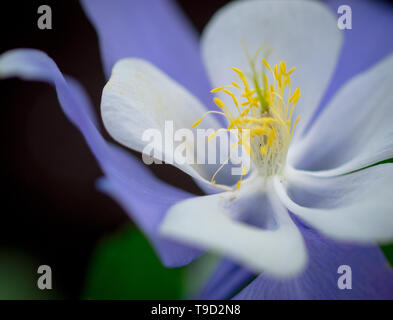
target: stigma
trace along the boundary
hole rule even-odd
[[[213,89],[212,93],[220,92],[229,96],[231,102],[235,108],[230,108],[219,98],[215,96],[214,101],[220,111],[209,111],[193,124],[193,128],[199,125],[206,115],[212,113],[219,113],[227,119],[228,124],[227,128],[222,128],[212,133],[206,140],[210,141],[219,131],[235,132],[237,139],[231,146],[231,151],[240,145],[250,158],[252,167],[256,170],[257,174],[266,179],[272,176],[281,174],[285,167],[288,150],[296,126],[301,117],[297,117],[294,122],[292,118],[294,109],[300,97],[300,91],[298,87],[292,92],[290,76],[295,71],[295,67],[287,70],[286,62],[282,61],[272,66],[262,57],[261,71],[257,71],[255,61],[250,60],[251,73],[247,74],[238,68],[232,68],[239,81]],[[237,188],[240,188],[243,176],[248,172],[244,167],[237,183]],[[211,182],[215,184],[215,178],[224,165],[221,165],[211,178]]]

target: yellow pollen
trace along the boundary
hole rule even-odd
[[[267,70],[268,68],[271,72],[272,70],[270,66],[267,61],[263,58],[262,57],[262,63],[266,66]]]
[[[220,99],[216,97],[213,99],[215,103],[222,111],[209,111],[203,115],[201,119],[195,122],[192,127],[198,126],[206,115],[212,113],[217,113],[226,117],[229,123],[227,128],[222,128],[212,133],[206,140],[210,141],[220,130],[228,131],[234,129],[237,135],[237,142],[232,144],[231,149],[241,145],[247,154],[251,156],[252,164],[264,178],[274,175],[280,174],[285,166],[286,158],[289,146],[296,126],[300,120],[299,116],[292,122],[292,117],[295,106],[300,98],[300,89],[291,92],[291,86],[290,75],[297,69],[293,67],[288,71],[284,60],[272,66],[262,57],[262,71],[258,73],[255,66],[255,61],[249,59],[252,73],[246,73],[237,67],[232,68],[239,78],[242,86],[233,81],[230,85],[221,86],[211,90],[212,94],[220,92],[230,97],[237,113],[232,113],[230,108]],[[242,172],[236,188],[240,188],[243,177],[247,172],[246,168],[242,167]],[[215,178],[224,165],[229,162],[230,156],[225,163],[221,165],[210,181],[215,184]],[[269,82],[269,75],[264,72],[267,68],[273,81]],[[236,89],[237,93],[230,90]]]
[[[215,88],[210,91],[211,93],[215,93],[220,91],[225,87],[218,87],[216,88]]]
[[[240,89],[240,87],[236,82],[232,82],[232,84],[235,88]]]

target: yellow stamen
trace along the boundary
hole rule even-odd
[[[232,99],[239,113],[240,115],[241,113],[241,112],[239,108],[239,104],[234,94],[228,90],[224,89],[222,91],[230,96],[231,96]]]
[[[296,69],[296,67],[291,68],[288,72],[287,75],[291,75]]]
[[[282,74],[286,74],[286,63],[283,61],[281,61],[280,64],[280,71]]]
[[[240,87],[236,82],[232,82],[232,85],[238,89],[240,89]]]
[[[245,175],[247,171],[246,168],[245,169],[243,166],[242,173],[238,182],[237,183],[237,189],[239,189],[241,185],[243,176]]]
[[[234,67],[234,68],[231,69],[236,72],[243,83],[245,87],[245,94],[248,90],[249,92],[249,85],[247,80],[243,72],[239,69]]]
[[[225,88],[223,87],[218,87],[216,88],[215,88],[210,91],[211,93],[215,93],[220,91]]]
[[[270,69],[268,70],[272,71],[272,69],[267,61],[263,58],[262,59],[263,64],[267,67],[265,68]]]
[[[217,111],[209,111],[207,112],[198,120],[190,127],[194,128],[200,124],[205,117],[206,116],[209,114],[213,113],[223,115],[225,116],[225,113]]]
[[[263,64],[261,74],[257,72],[255,59],[249,59],[251,71],[250,79],[246,78],[246,73],[236,67],[232,68],[239,78],[243,86],[243,90],[234,80],[230,85],[218,87],[212,90],[211,93],[223,92],[231,97],[234,105],[237,109],[239,115],[233,115],[230,110],[221,99],[215,97],[213,102],[224,112],[216,112],[225,116],[229,123],[228,127],[217,130],[207,137],[208,142],[221,130],[236,130],[237,142],[232,144],[231,150],[240,145],[251,158],[253,165],[263,177],[279,174],[285,166],[286,157],[290,142],[300,118],[298,116],[293,123],[292,116],[295,106],[300,98],[300,91],[298,87],[292,94],[290,76],[295,71],[295,67],[290,68],[288,72],[286,62],[282,61],[272,67],[263,57],[261,60]],[[214,174],[211,180],[215,184],[215,178],[218,173],[229,160],[231,156],[226,160]],[[263,66],[267,68],[271,73],[274,80],[270,84]],[[236,188],[240,188],[245,171],[244,167]],[[237,97],[230,88],[242,91]],[[205,115],[192,126],[199,125]],[[258,79],[263,79],[260,86]]]

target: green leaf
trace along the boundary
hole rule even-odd
[[[393,163],[393,158],[389,158],[391,159],[388,159],[381,161],[378,162],[362,168],[352,171],[346,174],[349,174],[357,172],[368,168],[382,164],[389,163]]]
[[[187,298],[192,299],[198,296],[214,272],[222,258],[222,256],[211,252],[207,252],[202,256],[192,262],[184,268],[184,291],[185,289],[184,297]]]
[[[389,263],[393,268],[393,242],[392,244],[380,245],[380,247]],[[349,173],[348,174],[356,172],[378,165],[388,163],[393,163],[393,158],[390,158],[376,163],[362,168],[357,170],[355,170]]]
[[[84,297],[88,299],[178,299],[182,297],[182,268],[172,269],[163,266],[148,242],[144,236],[139,231],[129,226],[122,231],[104,240],[96,249],[91,261],[87,279]]]
[[[42,275],[37,273],[37,270],[40,264],[37,260],[22,251],[18,251],[10,248],[1,248],[0,255],[0,300],[36,300],[57,299],[61,298],[56,289],[56,282],[52,282],[53,289],[48,289],[40,290],[37,285],[37,280]]]
[[[380,245],[380,247],[382,250],[386,258],[389,262],[389,263],[393,268],[393,244],[386,244],[384,245]]]

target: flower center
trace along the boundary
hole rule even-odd
[[[237,68],[232,68],[239,78],[241,85],[234,81],[232,84],[216,88],[210,91],[214,93],[221,92],[231,97],[232,102],[236,108],[236,112],[231,112],[227,105],[220,99],[215,96],[214,101],[221,111],[210,111],[204,114],[202,118],[195,122],[192,127],[198,126],[205,116],[210,113],[219,113],[228,119],[228,128],[222,128],[216,131],[207,138],[209,142],[221,130],[233,132],[237,135],[237,141],[231,145],[231,150],[241,145],[250,158],[253,166],[264,179],[281,173],[285,165],[288,150],[296,125],[300,121],[300,116],[292,123],[292,117],[295,106],[300,96],[299,87],[292,93],[290,75],[295,71],[294,67],[287,71],[286,63],[282,61],[272,68],[266,60],[262,57],[262,71],[258,73],[254,61],[250,59],[251,74],[247,77],[243,71]],[[236,188],[240,188],[241,182],[247,171],[244,166]],[[215,182],[215,177],[223,166],[221,166],[212,177],[211,182]],[[272,75],[270,84],[266,70]]]

